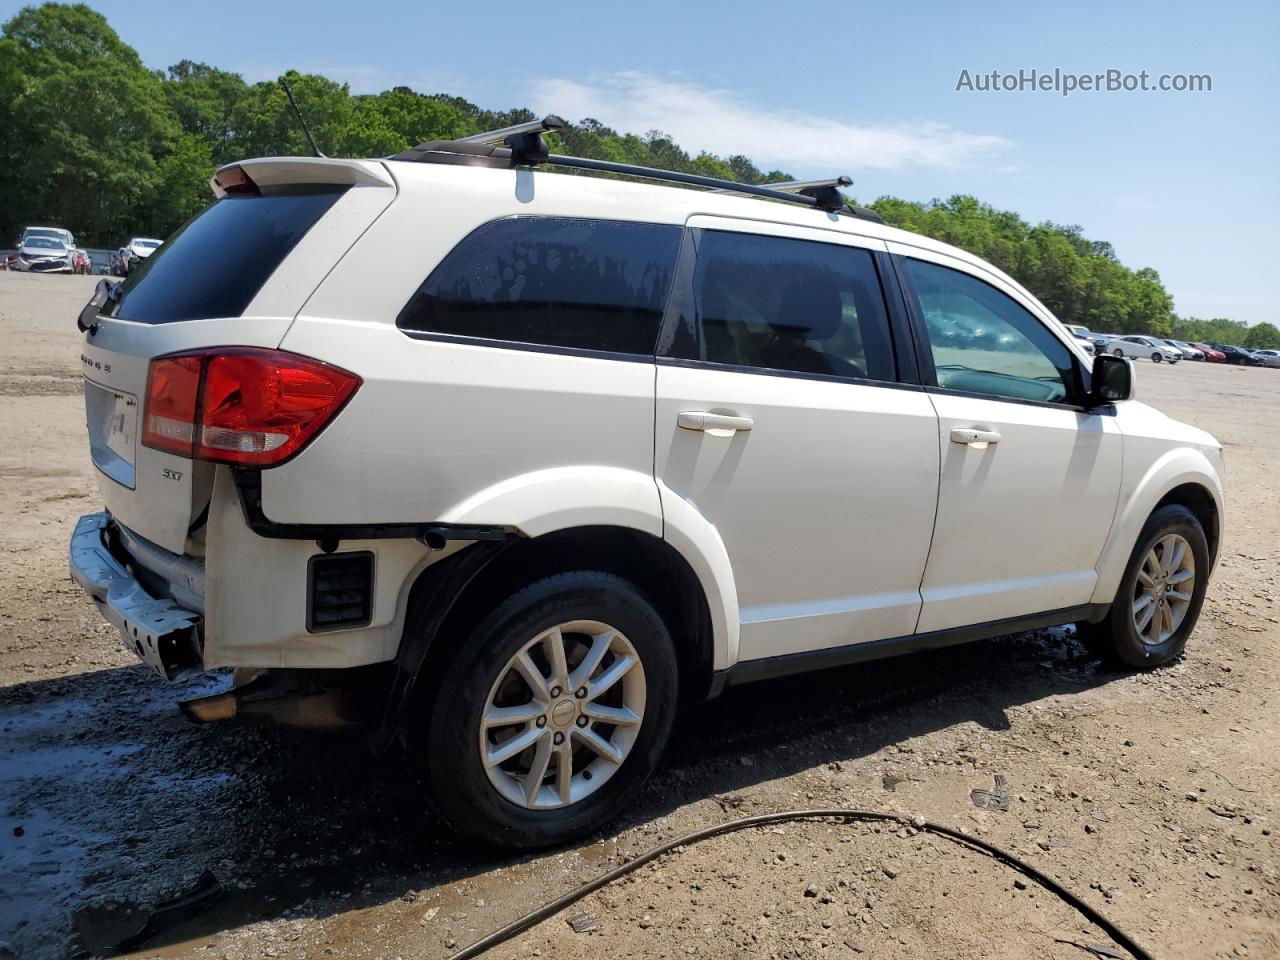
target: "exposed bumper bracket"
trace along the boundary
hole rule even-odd
[[[126,647],[160,675],[172,681],[203,672],[199,648],[200,614],[184,609],[172,600],[152,597],[111,550],[106,537],[110,523],[110,514],[102,512],[81,517],[72,536],[69,552],[70,574],[92,598],[104,618],[118,628]]]

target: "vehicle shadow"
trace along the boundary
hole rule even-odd
[[[422,789],[399,756],[370,757],[360,736],[325,735],[240,724],[189,725],[173,708],[174,689],[134,666],[0,688],[0,888],[18,894],[0,898],[0,934],[20,956],[105,954],[123,943],[153,950],[288,913],[290,917],[321,917],[382,903],[546,855],[514,856],[457,840],[428,810]],[[665,763],[620,827],[639,826],[693,801],[730,793],[823,764],[870,756],[892,744],[969,721],[997,731],[1009,728],[1008,708],[1096,687],[1122,676],[1083,656],[1070,633],[1059,628],[732,689],[718,701],[691,706],[679,719]],[[147,928],[150,906],[189,887],[207,870],[219,880],[221,894]]]

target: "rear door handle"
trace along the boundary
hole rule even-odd
[[[1000,441],[1001,436],[997,431],[974,428],[955,428],[951,430],[950,438],[952,442],[982,448]]]
[[[751,431],[754,421],[749,417],[721,414],[703,411],[683,411],[678,414],[677,423],[680,428],[725,435],[740,431]]]

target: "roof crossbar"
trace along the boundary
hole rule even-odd
[[[557,131],[565,128],[569,125],[557,115],[549,115],[541,119],[513,125],[495,130],[458,138],[452,142],[496,145],[503,144],[509,137],[520,137]]]
[[[549,153],[541,134],[565,129],[569,124],[554,114],[540,119],[449,141],[428,141],[388,158],[403,161],[493,166],[506,168],[546,164],[704,187],[716,192],[735,193],[798,204],[834,213],[846,213],[866,219],[880,220],[876,213],[848,205],[837,189],[853,182],[846,176],[814,181],[791,181],[780,183],[750,184],[699,175],[611,161]]]

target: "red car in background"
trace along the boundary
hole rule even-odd
[[[1190,342],[1191,346],[1202,351],[1204,353],[1206,361],[1216,363],[1225,363],[1227,359],[1225,353],[1206,344],[1195,342]]]

